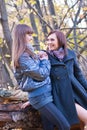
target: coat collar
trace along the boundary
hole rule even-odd
[[[69,50],[67,50],[67,54],[64,58],[63,61],[59,61],[57,58],[52,56],[53,55],[48,54],[50,62],[51,62],[51,65],[65,65],[63,64],[70,60],[74,59],[74,56],[72,50],[67,49]]]

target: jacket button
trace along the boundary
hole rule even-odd
[[[60,79],[60,77],[57,77],[57,79]]]

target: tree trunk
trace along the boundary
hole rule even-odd
[[[4,0],[0,0],[0,6],[1,20],[2,27],[3,29],[4,37],[8,46],[9,52],[10,55],[11,53],[12,39],[11,35],[8,24],[7,12],[6,11],[5,1]]]
[[[33,12],[31,12],[30,15],[30,21],[35,34],[38,35],[38,33],[35,21]],[[36,36],[34,37],[35,45],[36,50],[40,50],[40,46],[38,40],[38,36]]]
[[[13,86],[12,81],[10,77],[10,73],[9,75],[7,68],[6,67],[6,62],[5,62],[3,57],[4,57],[2,53],[3,53],[2,50],[2,48],[0,48],[0,54],[1,58],[0,63],[0,88],[7,88],[9,86]]]
[[[42,26],[42,32],[44,32],[44,35],[46,39],[47,33],[46,23],[40,19],[39,19]],[[35,6],[38,12],[43,19],[42,9],[41,11],[41,9],[39,0],[36,0],[36,2]]]
[[[50,13],[52,16],[52,25],[54,29],[58,29],[58,24],[57,23],[55,11],[54,6],[52,0],[48,0],[48,6]]]
[[[4,0],[0,0],[0,6],[1,20],[0,18],[1,22],[0,20],[2,26],[4,37],[4,41],[3,39],[2,45],[0,49],[0,54],[1,58],[0,63],[0,71],[1,69],[0,74],[0,87],[4,87],[4,88],[9,86],[13,86],[13,85],[10,75],[6,66],[7,65],[11,71],[10,65],[11,59],[11,53],[12,39],[8,23],[8,19],[6,9],[5,1]]]

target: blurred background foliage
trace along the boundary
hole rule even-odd
[[[11,66],[11,55],[12,37],[12,33],[15,26],[16,25],[20,23],[24,23],[27,24],[32,27],[34,31],[33,37],[33,45],[35,48],[37,53],[40,49],[46,49],[46,37],[50,30],[57,29],[59,29],[64,32],[67,38],[67,43],[69,48],[74,50],[76,53],[82,69],[85,75],[87,76],[87,0],[38,0],[0,0],[0,71],[0,87],[4,88],[2,87],[16,86],[17,84],[14,78]]]

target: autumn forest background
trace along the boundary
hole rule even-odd
[[[50,30],[55,29],[59,29],[63,31],[66,34],[68,47],[75,50],[76,53],[81,64],[80,64],[82,68],[86,75],[87,75],[86,69],[87,67],[87,1],[85,0],[37,0],[0,0],[0,87],[4,87],[15,86],[15,81],[11,68],[11,57],[12,37],[12,33],[15,25],[19,23],[25,23],[32,27],[34,31],[33,37],[34,37],[33,43],[36,50],[44,49],[45,47],[45,42],[46,36]]]
[[[65,33],[67,39],[67,43],[69,48],[74,50],[76,53],[78,60],[78,61],[83,72],[87,79],[87,0],[0,0],[0,102],[5,104],[6,103],[7,103],[7,97],[6,100],[2,99],[6,97],[13,93],[9,93],[8,90],[12,90],[18,87],[17,83],[14,77],[11,65],[12,38],[13,40],[12,35],[15,25],[23,23],[27,24],[32,27],[34,31],[33,38],[33,45],[36,51],[38,51],[41,49],[46,49],[46,37],[50,30],[57,29],[59,29]],[[0,114],[0,120],[1,121],[6,119]],[[0,111],[1,113],[1,110],[5,109],[5,107],[0,106]],[[18,96],[18,98],[23,96],[23,94],[20,95],[22,96]],[[10,116],[6,120],[10,120]],[[15,94],[13,95],[18,95],[19,92]],[[1,130],[3,129],[0,126]],[[8,117],[9,116],[5,115],[6,116]],[[18,111],[17,107],[16,108]]]

